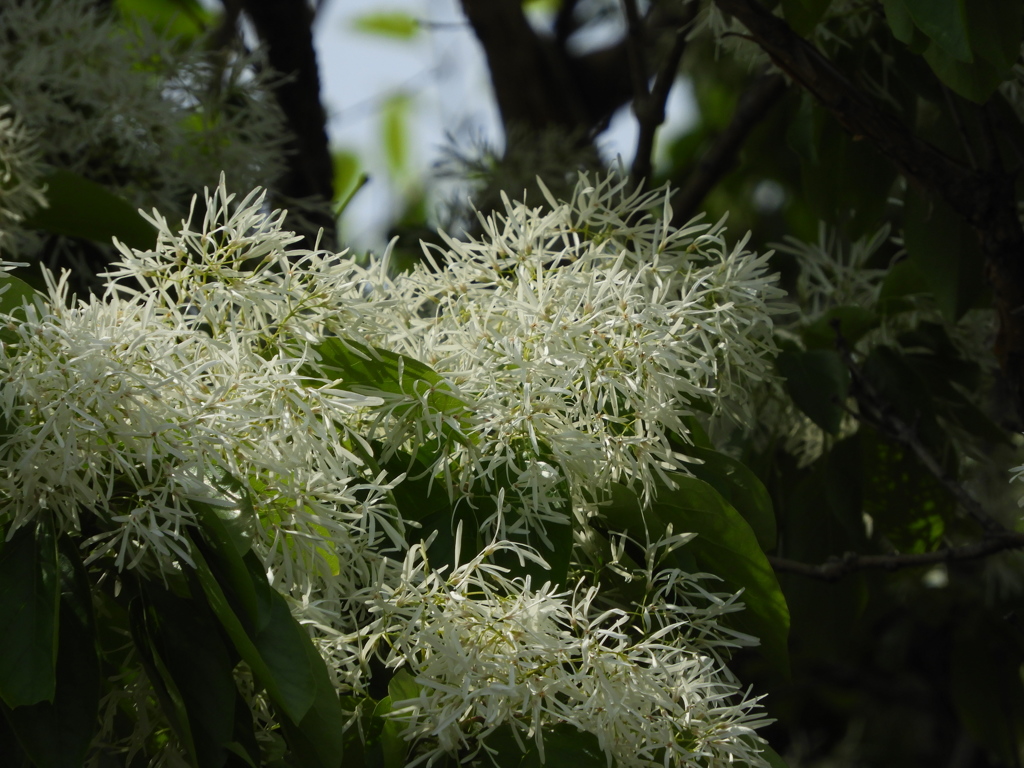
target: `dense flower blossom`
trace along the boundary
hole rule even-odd
[[[733,596],[710,594],[692,577],[671,569],[635,575],[648,580],[649,598],[637,616],[601,604],[599,588],[581,582],[570,592],[548,584],[535,588],[529,580],[511,580],[487,559],[505,546],[522,556],[530,555],[519,546],[494,544],[447,574],[431,570],[420,546],[410,549],[400,581],[381,584],[368,601],[379,618],[364,632],[387,646],[386,665],[408,671],[420,693],[393,703],[393,718],[404,726],[403,736],[420,744],[414,764],[459,752],[471,756],[488,749],[487,738],[504,725],[522,745],[533,740],[543,760],[545,729],[567,725],[593,735],[601,749],[620,766],[690,765],[724,766],[739,758],[751,765],[762,764],[750,739],[759,724],[754,700],[745,698],[718,658],[715,649],[750,643],[750,639],[726,635],[717,625],[718,618],[741,607]]]
[[[0,413],[9,433],[0,448],[0,524],[11,533],[50,511],[60,530],[80,537],[89,563],[165,577],[194,566],[193,535],[207,513],[247,523],[252,548],[320,649],[339,692],[364,697],[373,659],[409,677],[419,694],[395,703],[389,716],[409,744],[411,764],[489,752],[498,728],[541,751],[552,728],[576,728],[621,766],[764,764],[757,751],[759,714],[723,665],[729,649],[753,640],[724,630],[718,619],[740,608],[736,595],[717,595],[702,586],[711,577],[611,563],[620,577],[646,585],[646,598],[631,610],[613,606],[587,566],[569,569],[568,584],[542,584],[508,575],[500,556],[543,562],[535,550],[500,536],[544,531],[544,525],[586,504],[616,479],[648,492],[657,476],[682,468],[668,441],[698,400],[720,403],[768,376],[771,320],[766,302],[776,293],[762,257],[725,246],[720,225],[672,230],[634,215],[663,200],[661,194],[630,195],[619,182],[582,179],[568,204],[549,199],[550,211],[509,204],[507,215],[486,221],[485,238],[464,243],[449,239],[445,269],[388,275],[387,258],[365,269],[337,254],[297,249],[281,212],[267,212],[258,192],[239,200],[221,182],[176,229],[154,211],[157,240],[152,251],[122,249],[105,293],[82,301],[68,295],[67,278],[44,272],[49,290],[3,315],[4,343],[0,350]],[[456,506],[469,501],[463,484],[481,482],[495,494],[490,544],[460,560],[461,530],[452,567],[430,567],[431,532],[404,518],[392,494],[406,479],[383,460],[417,454]],[[325,355],[329,342],[341,343],[372,371],[391,357],[397,380],[375,389],[374,377],[340,377]],[[274,738],[275,717],[255,688],[247,694],[266,738]],[[129,742],[113,747],[131,753],[157,727],[141,714]],[[104,707],[145,694],[146,678],[138,678]],[[670,535],[647,548],[650,558],[689,539]],[[172,740],[161,754],[170,766],[181,750]]]
[[[446,237],[447,248],[428,251],[426,263],[391,281],[381,276],[371,298],[393,302],[382,343],[433,366],[475,402],[479,442],[467,465],[473,477],[508,474],[521,481],[523,509],[541,522],[559,517],[550,489],[568,479],[575,500],[614,481],[639,484],[649,496],[660,473],[681,467],[669,437],[686,438],[683,417],[706,407],[743,416],[744,391],[773,374],[769,360],[773,348],[770,303],[779,293],[765,258],[745,250],[746,238],[729,247],[722,222],[712,225],[694,222],[679,230],[665,224],[671,217],[666,190],[631,194],[626,180],[613,176],[594,182],[582,174],[571,198],[535,208],[506,199],[506,212],[481,219],[483,236],[465,241]]]
[[[269,569],[283,582],[302,590],[320,571],[359,568],[376,515],[388,483],[353,454],[339,416],[382,400],[338,389],[332,381],[318,377],[309,344],[323,337],[325,324],[343,325],[350,312],[339,291],[349,292],[347,263],[332,254],[305,253],[290,262],[288,248],[297,237],[281,229],[281,215],[262,214],[263,196],[252,195],[235,206],[223,185],[207,201],[199,232],[187,220],[176,234],[158,217],[159,240],[153,252],[125,251],[105,296],[76,302],[69,299],[65,281],[49,278],[49,294],[23,309],[24,319],[7,318],[15,340],[4,346],[0,362],[4,385],[0,410],[13,429],[0,448],[0,516],[13,530],[46,508],[55,512],[61,527],[89,535],[94,559],[111,551],[118,567],[172,567],[177,560],[190,562],[186,530],[194,521],[195,502],[239,510],[257,496]]]

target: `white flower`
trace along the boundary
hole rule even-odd
[[[670,444],[671,433],[686,439],[682,417],[697,412],[699,401],[743,418],[743,393],[753,384],[773,375],[769,358],[774,349],[769,304],[778,294],[765,257],[745,251],[746,238],[731,248],[725,243],[723,223],[670,228],[667,190],[629,194],[627,181],[611,176],[594,183],[582,174],[570,201],[549,200],[546,209],[506,201],[506,212],[481,219],[484,235],[463,242],[446,236],[447,248],[429,252],[427,262],[387,283],[381,276],[368,300],[392,302],[382,321],[391,323],[378,343],[430,364],[473,401],[478,420],[476,450],[464,456],[467,477],[511,478],[511,487],[528,489],[516,506],[543,531],[543,520],[566,520],[565,496],[547,492],[566,480],[575,499],[595,493],[614,481],[639,484],[649,495],[663,469],[682,467]],[[540,477],[552,478],[544,491],[537,484]],[[656,206],[663,215],[657,219],[647,212]]]
[[[510,726],[520,744],[533,740],[543,757],[545,730],[566,724],[594,735],[601,749],[620,766],[723,766],[738,758],[762,766],[751,737],[760,724],[753,700],[746,698],[718,659],[718,649],[739,644],[716,627],[719,616],[739,609],[735,596],[716,596],[702,589],[695,579],[669,569],[651,580],[650,599],[636,616],[601,604],[599,588],[581,583],[570,593],[545,585],[535,590],[529,580],[511,580],[487,559],[502,548],[529,558],[530,552],[510,543],[495,543],[447,575],[431,570],[422,548],[414,547],[407,556],[401,581],[382,582],[368,599],[379,619],[363,633],[377,639],[389,667],[407,670],[420,688],[418,697],[394,702],[391,716],[404,725],[403,738],[413,743],[411,764],[431,763],[446,753],[466,758],[488,749],[487,738],[501,726]]]
[[[310,344],[323,339],[327,329],[358,323],[358,307],[343,296],[356,292],[348,262],[334,255],[288,250],[297,237],[281,229],[281,214],[261,214],[262,197],[253,194],[236,206],[223,185],[205,199],[205,219],[197,231],[186,221],[176,234],[158,217],[159,241],[154,252],[124,252],[106,295],[75,304],[68,299],[65,281],[49,278],[49,294],[25,309],[25,321],[6,318],[18,341],[4,346],[0,358],[3,387],[0,411],[12,429],[0,449],[0,520],[12,531],[49,508],[62,528],[86,535],[94,559],[112,552],[116,567],[171,568],[190,559],[186,530],[195,523],[195,502],[247,511],[259,521],[256,546],[275,581],[299,592],[329,584],[334,599],[355,588],[367,567],[365,552],[383,536],[397,537],[400,526],[383,501],[392,480],[364,465],[343,422],[346,414],[384,401],[344,390],[336,382],[320,377]]]

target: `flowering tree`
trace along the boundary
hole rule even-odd
[[[879,743],[846,745],[870,764],[927,764],[931,751],[883,735],[869,690],[834,681],[801,692],[809,677],[899,667],[901,646],[882,652],[854,624],[868,622],[884,642],[962,657],[983,641],[989,652],[950,667],[939,694],[953,699],[957,765],[1019,764],[1024,714],[1019,627],[1003,618],[1021,599],[1013,478],[1015,417],[986,389],[1005,381],[1016,403],[1020,223],[997,158],[1016,145],[993,126],[1016,125],[1021,13],[994,6],[944,16],[920,3],[784,2],[775,14],[743,0],[623,6],[627,37],[603,54],[626,57],[641,139],[633,169],[594,169],[585,129],[605,116],[617,93],[611,81],[602,109],[521,111],[498,57],[508,40],[538,40],[517,3],[463,4],[487,54],[510,140],[505,159],[488,163],[477,214],[460,213],[410,261],[401,238],[381,255],[355,259],[316,233],[332,202],[317,168],[317,131],[296,123],[311,84],[303,69],[307,8],[278,23],[265,2],[233,4],[205,35],[202,9],[184,2],[186,30],[86,3],[21,0],[0,9],[0,532],[0,709],[0,748],[16,766],[359,766],[471,765],[766,766],[801,765],[844,748],[842,738],[816,736],[809,711],[865,729]],[[690,209],[717,183],[751,124],[785,93],[782,74],[761,74],[720,136],[699,125],[706,151],[679,191],[652,186],[651,150],[660,107],[688,47],[780,69],[895,164],[896,172],[865,173],[851,193],[834,193],[818,176],[871,164],[810,99],[791,99],[803,185],[835,206],[807,240],[804,219],[821,200],[800,203],[773,256]],[[904,107],[891,58],[912,60],[970,139],[977,130],[990,166],[965,167],[873,103],[880,97]],[[720,199],[756,228],[780,212],[764,198],[798,194],[793,169],[753,169],[754,199],[723,181]],[[487,190],[523,157],[572,145],[524,199]],[[569,57],[567,41],[587,10],[562,2],[553,37],[566,67],[606,60]],[[269,44],[266,53],[242,51],[230,32],[242,7]],[[869,58],[855,86],[835,69],[850,50]],[[981,253],[994,291],[988,307],[967,264]],[[987,348],[998,326],[1002,371]],[[890,669],[892,684],[929,679]],[[996,54],[979,42],[1003,26]],[[954,636],[944,630],[954,613],[966,627]]]

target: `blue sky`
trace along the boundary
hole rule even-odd
[[[356,151],[371,179],[351,203],[343,221],[344,235],[357,248],[380,248],[383,243],[384,228],[396,209],[400,184],[427,177],[449,133],[463,140],[469,137],[481,138],[492,144],[500,142],[500,127],[482,52],[460,9],[458,0],[327,0],[316,23],[315,38],[322,80],[322,98],[329,115],[328,131],[333,146]],[[411,98],[409,175],[404,182],[388,178],[381,136],[381,107],[390,97],[403,93]],[[424,22],[419,33],[412,40],[394,40],[358,31],[353,22],[364,13],[401,10]],[[602,138],[601,147],[606,157],[622,156],[628,163],[634,151],[635,123],[625,109]],[[679,132],[691,108],[685,88],[675,87],[668,107],[669,117],[664,132],[669,135]]]

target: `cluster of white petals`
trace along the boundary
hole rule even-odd
[[[615,179],[592,183],[584,176],[570,202],[550,201],[549,211],[510,204],[505,215],[486,220],[483,239],[459,242],[407,275],[387,275],[386,259],[365,269],[338,254],[304,250],[257,192],[239,201],[220,183],[176,229],[156,212],[149,219],[159,233],[152,251],[122,249],[105,294],[82,301],[68,295],[66,280],[45,273],[49,290],[0,316],[0,420],[7,434],[0,448],[0,527],[11,533],[45,514],[81,538],[91,563],[153,575],[174,573],[193,565],[192,535],[208,514],[242,525],[273,586],[290,598],[294,613],[315,638],[340,693],[365,697],[374,658],[410,677],[419,692],[389,714],[411,746],[411,763],[488,753],[498,730],[542,751],[552,727],[587,733],[611,761],[623,766],[765,764],[758,752],[756,702],[745,696],[722,663],[729,648],[752,641],[719,627],[719,618],[740,608],[735,596],[710,594],[697,578],[669,569],[622,574],[648,590],[632,612],[611,605],[586,569],[568,571],[575,590],[508,577],[500,556],[539,559],[533,549],[500,539],[502,514],[516,515],[525,529],[552,519],[616,480],[650,491],[657,475],[680,466],[668,439],[687,436],[681,416],[695,412],[697,400],[718,408],[770,374],[772,280],[763,258],[724,243],[721,225],[670,229],[645,213],[656,202],[667,208],[665,193],[630,195]],[[464,502],[462,483],[492,482],[497,502],[491,544],[452,569],[428,566],[430,531],[418,531],[394,497],[406,477],[385,460],[418,452],[433,481],[448,490],[453,510]],[[338,343],[371,375],[344,374],[327,356]],[[132,743],[149,738],[142,719]]]
[[[716,649],[744,644],[744,638],[726,635],[717,624],[720,616],[741,609],[734,596],[708,594],[694,578],[671,569],[635,576],[648,578],[650,593],[638,615],[602,606],[597,587],[580,582],[574,591],[564,592],[549,584],[534,589],[529,578],[512,580],[487,560],[504,546],[527,558],[529,551],[509,544],[493,545],[447,574],[432,570],[421,547],[411,548],[398,584],[383,584],[367,599],[378,619],[362,633],[387,647],[386,665],[406,671],[414,680],[419,694],[392,702],[392,717],[404,726],[403,736],[422,745],[410,766],[459,752],[468,761],[479,752],[492,750],[487,738],[505,729],[523,747],[532,740],[543,760],[545,732],[564,726],[592,735],[597,746],[620,766],[688,765],[725,766],[740,758],[750,766],[762,764],[756,753],[754,731],[760,724],[753,699],[747,698],[720,662]]]
[[[344,296],[354,293],[348,261],[332,254],[288,251],[298,237],[281,228],[281,214],[264,214],[262,194],[237,202],[222,186],[206,199],[203,219],[195,230],[190,219],[175,233],[161,217],[151,219],[160,232],[155,250],[145,252],[125,250],[105,295],[80,302],[68,297],[65,283],[49,279],[49,294],[5,318],[10,337],[0,353],[0,412],[10,432],[0,448],[0,519],[13,531],[47,508],[56,514],[60,527],[86,535],[94,559],[112,552],[118,567],[174,568],[176,562],[191,562],[187,537],[198,502],[245,515],[256,499],[259,549],[276,581],[300,591],[327,579],[340,591],[355,589],[353,569],[366,568],[363,553],[388,524],[381,499],[389,484],[350,450],[351,439],[339,421],[348,413],[383,401],[340,389],[336,382],[319,377],[309,346],[359,313]]]
[[[465,464],[473,477],[511,477],[521,492],[524,511],[542,521],[560,514],[548,504],[553,487],[567,479],[575,500],[614,481],[640,485],[648,496],[662,470],[682,467],[669,438],[687,439],[682,418],[708,408],[744,417],[745,391],[772,375],[772,300],[780,294],[764,257],[745,250],[746,238],[731,246],[725,241],[723,225],[694,222],[680,229],[671,228],[668,190],[631,194],[627,180],[613,175],[594,182],[582,175],[571,198],[535,208],[505,199],[506,211],[481,219],[482,236],[462,241],[446,237],[447,248],[429,252],[425,263],[391,281],[381,274],[370,299],[392,302],[382,321],[390,324],[380,343],[431,365],[473,401],[479,424],[477,450]]]

